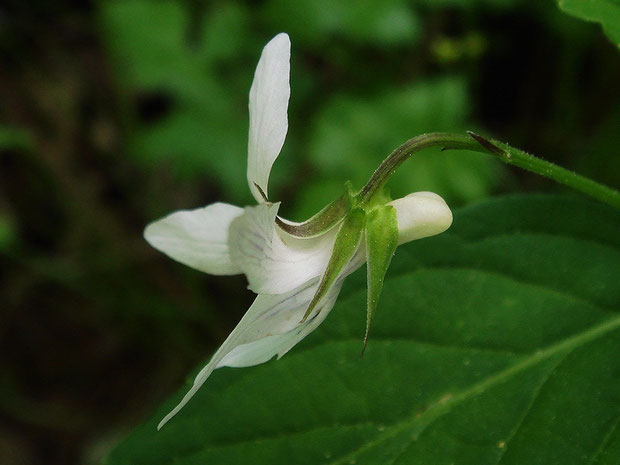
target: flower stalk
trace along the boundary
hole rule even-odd
[[[573,172],[555,164],[544,160],[521,150],[512,147],[504,143],[483,137],[468,130],[468,133],[480,146],[473,150],[481,151],[480,147],[484,148],[486,153],[490,153],[497,156],[505,163],[516,166],[531,172],[553,180],[616,208],[620,208],[620,191]]]
[[[468,130],[467,134],[435,133],[422,134],[407,141],[392,152],[380,165],[358,195],[358,201],[363,204],[369,202],[377,194],[400,165],[416,152],[428,147],[440,147],[444,150],[468,150],[491,154],[496,156],[506,164],[513,165],[550,179],[574,189],[611,206],[620,208],[620,191],[614,189],[566,169],[508,145],[479,135]]]

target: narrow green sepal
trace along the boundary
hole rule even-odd
[[[355,200],[360,207],[364,208],[367,212],[371,211],[378,206],[384,205],[388,203],[392,200],[389,189],[384,186],[376,191],[372,198],[361,201],[360,198],[361,192],[356,196]]]
[[[338,232],[330,259],[317,290],[301,322],[303,322],[309,317],[316,306],[326,294],[345,267],[352,259],[360,244],[366,221],[366,214],[364,210],[360,208],[353,208],[345,219]]]
[[[367,214],[366,227],[367,283],[368,290],[367,295],[367,321],[363,347],[360,356],[364,353],[367,344],[370,327],[378,302],[386,273],[398,244],[398,228],[396,210],[392,205],[382,205],[376,207]]]

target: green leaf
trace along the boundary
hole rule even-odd
[[[620,2],[617,0],[557,0],[559,8],[566,13],[586,21],[595,22],[600,23],[605,33],[612,42],[618,47],[620,47]]]
[[[367,216],[365,234],[365,238],[367,265],[367,312],[366,329],[364,339],[364,351],[367,343],[371,323],[378,304],[386,273],[398,244],[398,224],[395,208],[390,205],[380,205],[369,212]]]
[[[372,343],[362,360],[358,356],[366,294],[363,272],[349,276],[337,305],[322,326],[282,359],[249,369],[219,369],[189,405],[158,434],[155,429],[157,422],[184,393],[185,387],[110,455],[107,464],[313,464],[444,464],[477,465],[498,464],[616,464],[620,447],[620,247],[620,212],[602,205],[573,197],[523,196],[488,201],[456,212],[453,227],[445,234],[399,247],[383,289],[382,309],[374,321]]]

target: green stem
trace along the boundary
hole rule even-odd
[[[469,150],[487,153],[498,156],[501,161],[510,164],[551,179],[617,208],[620,208],[620,191],[616,190],[570,171],[559,166],[536,157],[523,151],[494,140],[488,139],[468,131],[469,137],[465,135],[444,133],[432,133],[420,135],[409,140],[392,152],[380,165],[358,195],[358,200],[364,203],[369,202],[375,194],[379,192],[397,168],[413,154],[427,147],[438,146],[444,149],[454,149]]]
[[[382,188],[390,177],[394,174],[398,167],[412,155],[421,150],[428,147],[438,146],[448,149],[460,149],[479,150],[479,145],[470,138],[464,135],[444,133],[428,133],[413,138],[407,141],[393,151],[379,166],[357,196],[359,201],[363,203],[369,202],[377,192],[380,192]]]

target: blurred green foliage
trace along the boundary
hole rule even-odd
[[[0,150],[28,150],[32,148],[33,142],[30,136],[26,131],[12,127],[6,127],[0,126]]]
[[[207,3],[135,0],[101,4],[100,23],[105,43],[115,64],[122,92],[128,154],[149,168],[169,169],[183,180],[208,182],[223,200],[245,204],[249,199],[244,177],[247,129],[246,95],[261,46],[277,31],[286,30],[293,38],[292,91],[289,135],[282,155],[273,172],[272,197],[285,200],[284,211],[297,220],[308,216],[339,194],[346,179],[360,186],[384,157],[407,138],[427,131],[477,129],[482,124],[474,119],[486,110],[475,98],[488,85],[498,94],[528,71],[520,68],[505,79],[491,70],[484,76],[486,62],[512,44],[493,42],[498,34],[495,23],[506,20],[521,7],[538,19],[548,17],[559,23],[558,12],[546,6],[526,7],[515,1],[463,2],[417,2],[415,7],[404,1],[377,2],[370,0],[354,8],[342,1],[267,2],[259,7],[236,1]],[[454,204],[466,203],[485,196],[510,182],[504,169],[482,155],[438,153],[417,155],[390,185],[395,196],[422,189],[438,191]],[[505,118],[517,102],[506,101],[507,108],[491,108]],[[583,26],[574,23],[566,32],[570,35]],[[573,60],[571,72],[580,73],[580,63]],[[537,112],[536,102],[526,102],[529,112]],[[566,105],[557,101],[558,113]],[[477,13],[488,7],[486,16]],[[562,84],[570,92],[571,84]]]
[[[406,135],[437,131],[463,131],[467,128],[466,123],[470,104],[464,79],[457,77],[445,77],[432,80],[418,82],[403,89],[389,90],[365,100],[345,95],[336,95],[319,113],[308,154],[318,165],[317,184],[322,185],[325,179],[336,179],[344,173],[357,186],[361,186],[388,153],[410,137]],[[475,200],[488,194],[492,186],[497,185],[501,177],[501,168],[489,157],[473,153],[452,153],[435,150],[418,154],[401,168],[389,184],[394,198],[403,197],[414,190],[428,190],[442,193],[449,201],[458,202]],[[324,204],[337,193],[325,190],[322,200]]]
[[[191,12],[180,3],[166,2],[125,1],[102,4],[101,20],[105,38],[123,79],[119,83],[130,98],[138,98],[138,110],[142,111],[145,121],[136,121],[137,114],[126,112],[130,136],[128,148],[130,154],[150,165],[163,163],[178,173],[193,178],[211,175],[211,181],[220,182],[224,194],[239,199],[242,195],[239,169],[245,161],[246,134],[243,112],[240,108],[239,95],[251,78],[251,73],[244,69],[238,69],[239,54],[244,49],[227,44],[230,37],[242,37],[248,12],[239,6],[232,5],[216,10],[214,15],[203,16],[204,20],[198,24],[199,31],[190,42]],[[228,64],[233,67],[222,75],[219,70]]]
[[[293,2],[285,0],[272,0],[267,2],[265,13],[268,18],[268,22],[274,29],[281,28],[307,46],[315,49],[328,44],[332,36],[339,36],[356,43],[378,46],[393,46],[400,43],[413,43],[420,37],[421,27],[417,13],[409,7],[408,2],[401,0],[361,0],[356,3],[355,8],[351,8],[351,3],[345,0],[304,0]]]
[[[120,0],[83,4],[38,1],[5,3],[0,8],[0,262],[2,308],[0,324],[0,411],[7,419],[0,422],[0,463],[95,463],[123,430],[140,422],[227,333],[246,309],[252,294],[243,291],[245,278],[212,278],[191,271],[148,248],[140,235],[145,224],[175,209],[201,206],[218,200],[243,205],[252,202],[246,182],[247,95],[263,44],[280,31],[289,32],[293,44],[288,138],[272,174],[270,197],[283,201],[284,216],[303,220],[341,192],[347,179],[360,186],[392,148],[424,131],[472,129],[505,141],[615,187],[620,185],[618,148],[620,62],[616,48],[593,19],[609,33],[616,2],[583,2],[610,6],[601,17],[577,11],[578,2],[558,2],[568,15],[551,2],[512,0],[267,1],[233,0]],[[495,194],[518,191],[556,191],[557,186],[476,154],[427,151],[409,160],[388,185],[395,198],[417,190],[434,190],[456,207]]]
[[[0,252],[10,248],[15,239],[16,235],[14,220],[9,216],[2,212],[0,212]]]
[[[369,2],[352,11],[345,2],[285,2],[271,1],[264,10],[269,22],[292,34],[293,50],[291,130],[285,153],[296,147],[295,159],[283,158],[289,174],[277,168],[275,188],[293,184],[304,202],[296,202],[292,214],[300,219],[311,214],[339,194],[346,178],[360,187],[388,152],[408,138],[427,131],[464,130],[471,104],[464,75],[433,78],[412,75],[402,82],[398,75],[383,75],[381,68],[358,62],[351,67],[342,61],[356,59],[340,47],[332,48],[333,36],[342,36],[343,40],[380,47],[414,46],[420,38],[415,12],[403,2]],[[129,153],[150,165],[162,163],[189,179],[207,178],[218,185],[224,198],[239,202],[247,200],[244,172],[247,119],[244,100],[253,73],[247,58],[262,40],[248,40],[249,9],[240,3],[228,3],[214,7],[191,21],[189,9],[180,3],[135,1],[105,3],[102,12],[102,28],[129,94],[141,97],[146,121],[139,121],[139,115],[128,111],[127,120],[131,121]],[[427,189],[442,192],[450,200],[461,202],[483,197],[499,182],[498,169],[491,168],[492,161],[471,154],[468,160],[460,155],[421,157],[406,167],[395,186],[394,195],[402,196],[414,189]],[[301,79],[299,62],[306,50],[320,51],[325,46],[323,71],[305,68]],[[365,73],[366,95],[362,97],[346,86],[347,74]],[[300,185],[294,178],[301,171],[292,169],[293,164],[314,167],[310,182]],[[326,89],[319,88],[320,82],[337,72],[338,86]],[[436,52],[439,59],[446,55],[445,46]],[[457,40],[451,58],[460,53]],[[464,41],[464,48],[471,47],[469,38]]]

